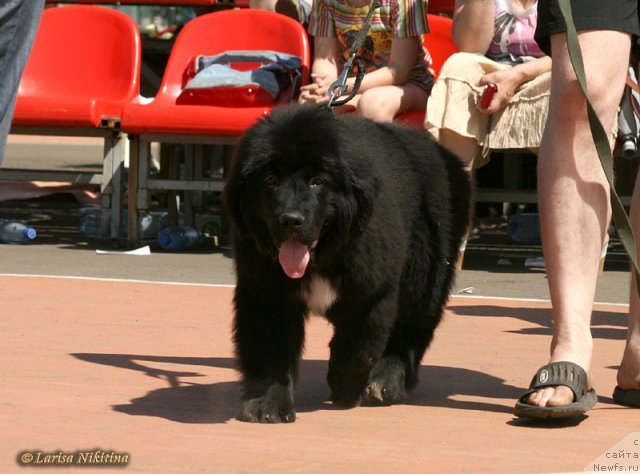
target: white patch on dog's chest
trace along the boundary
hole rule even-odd
[[[317,315],[324,315],[334,303],[337,299],[338,295],[336,290],[327,279],[317,276],[313,276],[308,289],[303,294],[303,298],[310,312]]]

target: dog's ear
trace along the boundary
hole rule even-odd
[[[260,192],[255,185],[255,180],[253,176],[255,163],[252,159],[246,158],[252,156],[242,143],[235,151],[230,168],[229,174],[226,180],[223,196],[225,208],[227,212],[231,226],[232,234],[238,239],[252,238],[259,250],[263,253],[269,253],[273,244],[269,237],[269,233],[260,217],[260,208],[256,203],[256,193]]]
[[[363,233],[369,222],[373,213],[375,200],[378,193],[378,183],[374,176],[369,173],[364,175],[353,173],[350,177],[349,182],[352,194],[355,200],[356,208],[352,218],[351,229],[352,236],[358,236]]]

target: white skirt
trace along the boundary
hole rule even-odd
[[[502,110],[490,116],[479,112],[476,103],[484,87],[479,84],[480,78],[487,73],[511,67],[491,60],[482,55],[462,52],[454,54],[445,62],[435,83],[428,101],[425,122],[425,127],[437,140],[440,129],[449,129],[460,135],[475,139],[483,149],[529,149],[536,152],[540,144],[548,112],[551,73],[547,72],[523,84],[518,88],[509,102]]]

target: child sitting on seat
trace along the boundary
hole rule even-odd
[[[423,43],[423,36],[428,30],[426,21],[427,0],[381,0],[371,19],[368,35],[356,56],[365,66],[365,73],[358,92],[348,103],[335,109],[338,113],[355,111],[362,116],[378,121],[392,121],[397,114],[407,111],[424,111],[433,81],[433,74],[430,68],[430,57]],[[345,62],[351,54],[351,48],[369,10],[370,0],[314,0],[308,31],[314,38],[314,54],[310,84],[302,87],[299,99],[299,103],[323,103],[329,100],[328,89],[342,71]],[[350,77],[347,82],[348,92],[352,91],[356,77]]]

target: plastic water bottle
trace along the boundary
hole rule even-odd
[[[81,210],[79,232],[83,235],[89,237],[99,237],[101,233],[101,209],[93,208],[86,208]]]
[[[168,227],[168,215],[167,211],[150,211],[139,216],[140,220],[140,229],[142,238],[157,238],[160,231]],[[126,208],[123,212],[122,225],[121,227],[122,231],[122,237],[127,237],[128,233],[128,211]]]
[[[112,219],[110,210],[95,208],[86,208],[81,210],[79,232],[86,237],[100,237],[102,233],[103,224],[107,233]],[[167,227],[167,219],[168,213],[165,211],[152,211],[140,216],[141,233],[143,238],[154,238],[158,236],[159,231]],[[127,238],[128,210],[124,209],[121,220],[121,237]]]
[[[168,213],[165,211],[153,211],[141,216],[141,229],[143,238],[151,238],[157,236],[161,230],[168,228]],[[128,220],[128,214],[125,209],[127,216],[127,222]]]
[[[200,244],[202,236],[198,230],[191,227],[183,226],[179,227],[167,228],[159,232],[157,240],[161,248],[168,251],[184,251],[195,247]]]
[[[0,241],[5,243],[14,244],[23,244],[35,239],[37,234],[35,229],[20,222],[6,219],[0,219]]]

